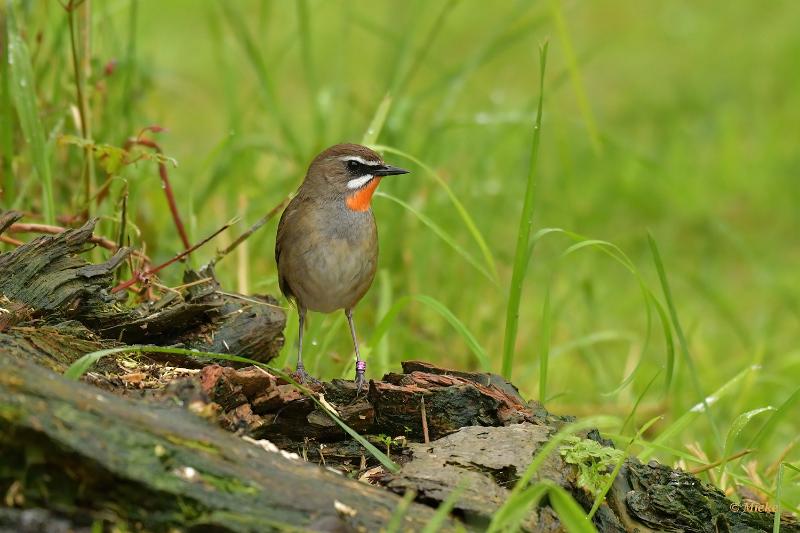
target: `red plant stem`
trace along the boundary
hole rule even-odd
[[[223,250],[217,252],[217,254],[211,263],[213,265],[232,251],[259,229],[282,210],[287,205],[291,198],[288,196],[275,206],[265,215],[238,237],[228,246]]]
[[[9,244],[16,246],[20,246],[24,244],[24,242],[10,237],[0,235],[0,242],[6,243]]]
[[[178,210],[173,191],[168,175],[167,164],[160,160],[158,163],[160,178],[172,216],[175,225],[182,241],[184,248],[188,250],[191,246],[183,223]],[[153,149],[159,154],[164,154],[161,148],[155,141],[145,138],[139,137],[129,139],[126,143],[124,149],[129,149],[131,145],[138,145],[147,147]]]
[[[110,293],[115,293],[129,288],[136,283],[140,281],[145,281],[158,272],[170,265],[182,259],[211,240],[229,227],[231,224],[226,224],[212,234],[193,246],[189,247],[166,262],[144,272],[134,272],[133,277],[127,281],[123,282],[112,289]]]
[[[6,230],[10,233],[30,233],[53,234],[58,234],[63,232],[67,229],[59,226],[31,223],[14,223]],[[120,248],[112,241],[104,237],[92,235],[88,241],[110,251],[115,252]],[[150,259],[142,253],[134,250],[132,254],[150,264]],[[5,237],[3,242],[20,245],[24,244],[24,242]]]

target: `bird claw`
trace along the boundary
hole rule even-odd
[[[356,396],[358,396],[361,392],[364,386],[365,380],[363,374],[357,374],[355,380],[356,388],[357,388],[356,392]]]
[[[297,366],[293,376],[298,383],[303,384],[310,384],[319,383],[319,381],[305,371],[304,365],[301,363],[297,365]]]

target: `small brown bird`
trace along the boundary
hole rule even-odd
[[[370,287],[376,273],[378,250],[377,226],[369,202],[382,177],[408,173],[405,169],[387,165],[379,155],[367,147],[355,144],[338,144],[323,151],[311,163],[302,184],[282,215],[278,226],[275,253],[281,290],[286,297],[295,302],[299,316],[298,351],[296,374],[300,382],[308,379],[302,360],[302,339],[306,312],[310,310],[327,313],[343,309],[347,318],[356,356],[356,382],[359,393],[363,385],[366,362],[361,359],[353,319],[353,309]]]

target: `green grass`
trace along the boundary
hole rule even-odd
[[[633,454],[692,464],[686,444],[697,443],[712,464],[751,446],[756,450],[701,474],[708,481],[757,486],[790,510],[800,499],[796,416],[800,370],[799,208],[797,125],[800,120],[798,6],[790,1],[720,5],[632,4],[619,0],[595,4],[515,1],[504,6],[444,0],[403,4],[309,0],[288,6],[260,1],[92,2],[91,74],[82,82],[95,145],[122,146],[126,138],[155,123],[168,129],[156,139],[179,164],[169,172],[191,240],[198,241],[237,215],[249,226],[297,188],[309,159],[326,144],[362,140],[383,150],[388,162],[411,168],[412,174],[384,180],[373,206],[379,223],[381,277],[354,313],[373,372],[397,368],[401,359],[426,359],[445,366],[510,373],[525,396],[544,399],[549,409],[565,414],[613,414],[625,423],[614,430]],[[67,13],[55,2],[17,2],[2,31],[26,45],[30,64],[0,69],[0,207],[25,209],[29,222],[51,221],[86,209],[84,148],[54,142],[66,134],[81,139]],[[154,162],[143,160],[113,172],[97,164],[95,186],[110,185],[93,211],[102,218],[97,231],[114,240],[120,234],[120,199],[127,193],[127,234],[158,263],[180,250]],[[277,294],[273,219],[216,268],[224,286]],[[312,315],[306,345],[323,378],[350,374],[352,355],[348,330],[333,316]],[[542,119],[533,197],[526,203],[533,127]],[[236,236],[233,231],[192,255],[193,265],[203,264]],[[293,316],[279,363],[293,363],[297,320]],[[164,283],[179,285],[181,273],[178,264],[163,272]],[[550,42],[542,87],[538,49]],[[761,480],[750,480],[743,467],[754,460]],[[505,331],[518,310],[516,333]]]

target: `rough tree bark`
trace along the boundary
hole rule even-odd
[[[145,354],[122,361],[103,359],[80,384],[58,375],[85,352],[132,343],[180,346],[270,360],[282,346],[285,317],[272,298],[222,294],[211,270],[188,274],[189,288],[131,309],[110,292],[114,270],[127,258],[127,250],[116,251],[106,262],[92,266],[80,258],[94,227],[92,222],[81,228],[42,238],[0,255],[0,496],[0,530],[89,530],[93,523],[122,521],[145,530],[165,531],[171,528],[251,531],[296,528],[326,531],[375,531],[386,525],[404,493],[413,489],[417,499],[402,517],[401,530],[419,530],[433,515],[434,509],[463,480],[469,481],[446,528],[484,529],[534,455],[571,418],[552,415],[535,402],[526,402],[513,386],[496,375],[445,370],[423,362],[406,361],[401,372],[370,383],[368,393],[357,398],[352,382],[336,380],[311,387],[347,424],[387,451],[402,467],[398,473],[387,472],[308,397],[262,368]],[[771,531],[772,514],[733,512],[725,494],[693,476],[653,462],[645,465],[629,457],[592,522],[601,531]],[[576,466],[553,453],[532,480],[548,479],[569,491],[588,510],[593,497],[579,481]],[[561,522],[545,501],[527,517],[522,527],[532,531],[561,531]],[[0,217],[0,233],[19,216],[8,212]],[[781,531],[800,531],[795,519],[785,516]],[[595,430],[581,436],[608,446]]]

